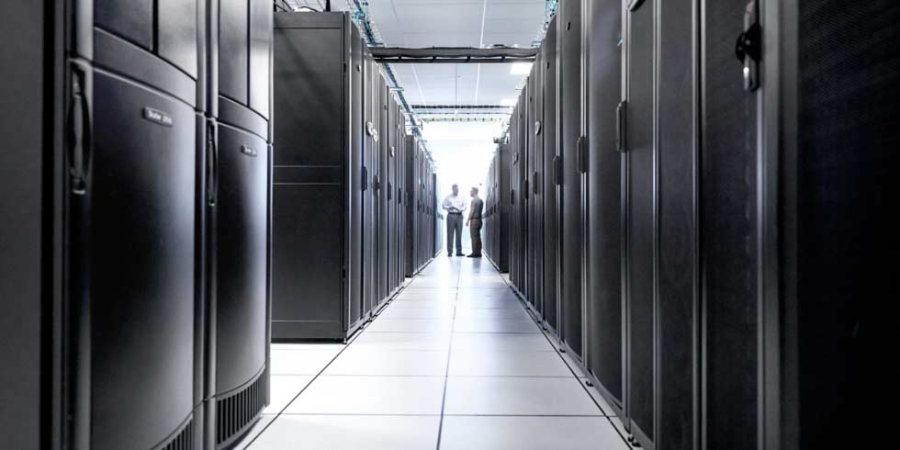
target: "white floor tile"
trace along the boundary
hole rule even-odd
[[[365,450],[432,449],[436,448],[440,417],[382,416],[329,416],[307,415],[281,415],[249,449],[254,450]]]
[[[450,377],[447,382],[445,414],[454,415],[603,415],[600,410],[586,393],[576,378],[546,378]]]
[[[458,333],[453,336],[452,347],[453,350],[475,351],[482,351],[491,352],[500,351],[511,352],[532,351],[555,352],[554,348],[544,335],[536,333]]]
[[[523,450],[576,449],[628,450],[628,447],[606,418],[600,417],[489,417],[449,416],[444,418],[440,446],[442,450]]]
[[[448,355],[448,351],[374,350],[370,348],[353,346],[338,357],[322,374],[327,375],[365,375],[418,376],[444,376],[446,372]]]
[[[451,353],[450,359],[449,376],[494,376],[517,377],[572,377],[572,373],[555,352],[520,352],[498,351],[460,351],[456,350]]]
[[[534,321],[527,319],[457,319],[453,328],[453,333],[541,333]]]
[[[519,305],[514,305],[514,307],[504,308],[473,308],[460,305],[455,312],[455,317],[458,319],[518,319],[528,320],[531,316]]]
[[[272,363],[272,375],[315,375],[321,372],[334,358],[339,352],[339,350],[294,350],[272,349],[271,353]]]
[[[282,375],[272,375],[270,379],[271,386],[270,405],[262,411],[265,414],[276,414],[281,412],[309,383],[314,378],[310,376]]]
[[[452,321],[449,319],[390,319],[378,318],[365,330],[370,333],[387,332],[401,332],[436,333],[451,331]]]
[[[365,347],[367,349],[376,350],[413,350],[436,351],[448,350],[450,348],[451,336],[449,332],[439,333],[395,333],[385,332],[379,333],[364,333],[357,338],[353,343],[353,348]]]
[[[453,314],[453,310],[452,306],[440,307],[405,307],[397,308],[392,305],[379,315],[379,319],[443,319],[452,318]]]
[[[387,377],[341,376],[320,376],[285,410],[285,414],[368,414],[391,415],[440,415],[444,383],[444,377]]]

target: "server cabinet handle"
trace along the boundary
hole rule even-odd
[[[71,190],[74,195],[85,195],[87,188],[87,167],[89,167],[89,161],[91,145],[91,114],[85,90],[85,72],[76,66],[72,76],[71,97],[69,119],[70,156],[69,167],[71,182]]]
[[[746,5],[744,17],[744,29],[737,39],[735,47],[735,52],[737,59],[743,64],[743,85],[745,90],[751,92],[756,90],[759,86],[759,64],[762,54],[762,44],[761,46],[762,32],[758,19],[757,0],[752,0]]]
[[[207,127],[207,202],[209,206],[215,206],[217,202],[218,180],[219,163],[218,158],[219,157],[218,150],[215,125],[210,123]]]
[[[624,153],[626,150],[626,129],[625,131],[626,123],[627,102],[624,100],[618,104],[616,111],[617,124],[616,127],[616,148],[618,152]]]
[[[563,181],[562,166],[561,155],[556,155],[553,159],[553,184],[556,186],[561,186]]]
[[[532,176],[532,192],[535,196],[540,194],[540,173],[536,171],[535,171]]]
[[[587,173],[588,156],[587,151],[587,147],[586,143],[587,139],[586,136],[582,135],[577,139],[576,144],[576,169],[578,173],[583,174]]]
[[[397,190],[397,200],[399,205],[403,205],[404,201],[403,195],[403,191],[402,189],[398,187]]]
[[[381,187],[381,183],[379,179],[378,175],[373,175],[372,180],[372,186],[374,191],[380,191]]]
[[[388,181],[387,186],[387,199],[388,201],[392,200],[393,191],[392,186],[390,181]]]
[[[362,191],[367,191],[369,186],[368,185],[368,170],[366,166],[363,166],[361,172],[362,180]]]
[[[510,191],[510,204],[513,205],[515,204],[515,191],[516,190],[512,189]]]

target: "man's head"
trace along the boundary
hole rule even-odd
[[[453,184],[455,185],[452,185],[452,192],[454,196],[458,195],[459,189],[459,188],[457,184]]]
[[[475,197],[476,197],[479,191],[477,187],[472,187],[470,192],[470,196],[474,198]]]

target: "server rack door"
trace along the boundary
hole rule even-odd
[[[75,397],[90,404],[90,418],[78,417],[91,433],[79,442],[96,449],[153,448],[189,421],[194,404],[194,351],[195,239],[196,121],[193,107],[163,94],[105,71],[74,69],[72,76],[79,89],[70,91],[74,101],[89,106],[81,120],[90,131],[91,142],[68,149],[74,156],[85,155],[83,172],[77,165],[69,173],[70,188],[68,218],[71,243],[69,296],[73,314],[90,318],[89,330],[73,323],[81,338],[72,348],[90,349],[84,364],[72,370],[91,386],[87,392],[77,391]],[[143,388],[135,389],[134,373],[142,374]]]
[[[268,200],[268,152],[265,140],[255,135],[227,125],[219,125],[219,175],[218,179],[216,279],[217,283],[217,331],[216,356],[218,368],[216,383],[218,392],[226,393],[243,387],[261,373],[265,363],[266,335],[267,252]]]
[[[560,286],[562,313],[560,330],[563,341],[580,357],[582,350],[582,294],[581,290],[582,244],[581,174],[578,163],[578,151],[581,138],[581,103],[583,98],[581,91],[581,2],[562,2],[560,6],[560,18],[558,39],[560,46],[560,122],[562,166],[562,197],[560,206],[562,211],[561,230],[561,271]]]
[[[793,279],[783,291],[784,311],[792,311],[782,335],[792,340],[782,352],[790,363],[774,374],[798,381],[782,387],[785,403],[792,405],[783,427],[788,449],[843,448],[855,445],[855,429],[881,430],[885,445],[897,445],[892,416],[881,409],[886,399],[897,399],[897,365],[885,364],[885,355],[894,354],[892,342],[898,342],[898,302],[883,299],[898,298],[900,283],[896,264],[878,263],[893,260],[900,246],[893,203],[878,193],[900,192],[898,169],[900,165],[900,134],[898,130],[900,91],[896,75],[900,66],[900,52],[895,44],[900,34],[897,22],[900,12],[897,2],[842,2],[798,1],[794,17],[784,13],[780,22],[796,26],[795,44],[786,29],[777,48],[794,49],[795,53],[772,50],[761,59],[766,69],[761,87],[765,103],[787,106],[796,101],[795,109],[764,109],[765,124],[778,123],[783,133],[770,136],[768,158],[785,158],[762,164],[766,179],[780,173],[779,186],[790,200],[777,210],[788,211],[777,237],[787,251],[781,279]],[[792,66],[797,70],[781,81],[781,92],[771,92],[776,73],[789,73]],[[787,134],[792,142],[780,147],[777,155],[775,142]],[[774,2],[766,2],[763,11],[781,6]],[[821,397],[827,391],[831,401]]]
[[[705,397],[703,402],[706,434],[702,437],[710,448],[757,449],[758,387],[758,292],[755,274],[758,266],[757,247],[757,181],[756,99],[754,94],[744,90],[742,76],[735,76],[734,42],[736,33],[744,29],[746,1],[728,0],[724,1],[704,1],[701,79],[704,84],[702,95],[702,141],[700,160],[700,242],[702,266],[701,279],[702,302],[705,325],[702,337],[705,371]]]
[[[627,382],[626,408],[632,431],[645,446],[654,442],[655,374],[656,272],[656,234],[657,222],[656,206],[657,154],[655,128],[655,59],[654,50],[656,5],[654,1],[646,1],[629,7],[627,18],[626,71],[627,81],[626,96],[627,100],[626,141],[628,145],[626,155],[626,211],[626,282]]]
[[[518,134],[518,106],[513,111],[510,119],[509,134],[509,144],[511,155],[511,165],[509,170],[510,180],[510,195],[508,199],[510,212],[510,245],[509,249],[510,279],[511,283],[517,288],[519,288],[519,269],[518,250],[519,242],[521,238],[518,225],[519,221],[518,198],[520,194],[518,174],[519,156],[520,155],[518,145],[519,138]]]
[[[375,228],[376,208],[373,180],[376,174],[375,164],[377,153],[377,144],[375,137],[377,131],[375,127],[375,111],[378,95],[375,85],[374,61],[370,55],[366,55],[363,65],[364,78],[363,97],[365,115],[363,132],[365,145],[362,150],[363,184],[363,216],[362,223],[363,245],[362,258],[360,262],[362,273],[363,294],[361,308],[371,305],[376,291],[374,271],[376,262],[375,257],[377,233]]]
[[[413,276],[415,272],[416,225],[416,203],[415,180],[415,151],[417,147],[416,137],[412,136],[407,136],[404,152],[404,160],[405,182],[404,188],[405,216],[405,238],[404,242],[405,262],[405,275],[409,277]]]
[[[659,1],[657,74],[658,122],[658,244],[657,258],[658,272],[657,333],[657,379],[660,387],[657,393],[657,448],[693,450],[697,438],[695,434],[700,395],[696,388],[695,368],[699,355],[695,342],[699,331],[697,287],[698,262],[697,221],[697,205],[694,187],[698,185],[696,167],[697,155],[697,109],[696,46],[691,44],[699,34],[695,28],[695,3],[688,0]]]
[[[360,74],[354,70],[345,72],[344,64],[351,65],[350,52],[343,52],[346,29],[339,15],[313,15],[301,13],[280,13],[275,15],[274,70],[274,114],[280,119],[274,121],[274,136],[278,144],[274,154],[273,205],[273,339],[323,338],[340,339],[345,338],[350,297],[359,295],[359,269],[350,263],[359,260],[360,241],[347,227],[361,222],[361,178],[359,174],[359,152],[350,152],[348,148],[359,148],[359,138],[351,142],[351,127],[358,137],[361,126],[361,108],[350,109],[352,95],[360,92]],[[307,23],[314,18],[324,21],[319,23]],[[355,162],[347,161],[351,157],[357,158]],[[310,103],[321,107],[309,108]]]
[[[383,299],[387,297],[389,291],[387,281],[387,277],[389,261],[388,252],[388,226],[389,222],[388,213],[387,187],[388,181],[389,134],[386,125],[388,117],[388,95],[387,86],[380,72],[376,72],[377,86],[379,94],[378,115],[378,120],[376,124],[380,130],[377,160],[378,174],[378,188],[376,192],[378,203],[377,225],[378,229],[378,249],[376,253],[378,260],[377,268],[378,292],[374,300],[373,307]]]
[[[520,158],[518,166],[517,180],[519,184],[520,193],[518,206],[519,216],[518,224],[520,237],[518,251],[518,272],[519,288],[525,295],[527,300],[533,305],[533,298],[529,297],[528,287],[529,273],[529,267],[528,250],[530,243],[528,232],[528,209],[529,189],[527,177],[529,164],[529,139],[528,114],[529,92],[527,83],[519,99],[517,132],[518,136],[517,142]]]
[[[622,156],[616,144],[619,122],[617,114],[622,93],[621,82],[621,50],[618,43],[622,36],[621,16],[623,11],[619,0],[604,0],[592,4],[590,10],[588,40],[591,49],[588,74],[588,142],[590,155],[588,174],[589,203],[588,236],[589,253],[587,286],[588,334],[588,368],[601,384],[611,404],[621,413],[623,404],[622,375],[623,369],[622,282],[621,258]]]
[[[532,99],[531,118],[532,131],[529,135],[533,145],[530,176],[531,180],[530,184],[532,199],[531,224],[531,235],[534,242],[531,260],[533,268],[532,295],[535,299],[535,305],[542,318],[545,308],[543,292],[544,274],[545,269],[543,264],[544,242],[543,208],[545,199],[545,186],[543,168],[544,157],[543,134],[543,78],[544,72],[542,58],[538,54],[531,73],[534,80],[530,94]]]
[[[510,197],[511,189],[510,176],[512,152],[508,141],[501,143],[499,148],[498,171],[499,176],[498,193],[495,205],[500,215],[497,226],[497,234],[496,236],[499,241],[497,245],[498,252],[500,256],[500,271],[510,272],[510,253],[511,243],[510,220],[511,215],[510,206]]]
[[[355,26],[346,17],[343,35],[350,40],[345,44],[349,49],[349,64],[345,80],[350,84],[342,105],[345,114],[349,114],[350,123],[345,126],[342,137],[347,146],[341,156],[345,179],[343,195],[348,203],[343,214],[346,218],[343,233],[345,252],[341,267],[343,276],[342,285],[347,290],[343,295],[345,330],[350,332],[363,317],[366,282],[364,276],[366,268],[362,266],[366,253],[366,195],[367,175],[364,157],[365,153],[364,145],[365,115],[364,111],[366,90],[365,75],[366,47]]]
[[[272,2],[268,0],[249,0],[249,14],[247,19],[249,28],[249,58],[248,93],[249,97],[248,106],[259,115],[268,119],[270,115],[271,61],[270,51],[272,46],[273,32],[273,9]],[[164,2],[173,0],[163,0]]]
[[[531,74],[527,79],[525,88],[522,92],[523,108],[521,117],[522,125],[521,130],[524,147],[525,162],[522,177],[523,182],[524,214],[523,221],[525,241],[523,260],[524,260],[524,291],[530,304],[536,309],[538,305],[536,296],[534,294],[534,256],[535,242],[533,213],[535,209],[535,198],[532,183],[532,174],[534,167],[534,125],[533,116],[534,98],[533,94],[535,78],[533,68]]]
[[[559,205],[560,189],[558,185],[559,142],[558,121],[558,56],[557,49],[558,17],[554,17],[549,24],[542,48],[543,72],[543,110],[542,133],[544,150],[543,171],[543,195],[544,199],[543,210],[544,242],[544,286],[542,293],[544,301],[543,316],[545,323],[555,330],[558,330],[558,299],[559,293],[558,278],[560,266],[559,243]]]

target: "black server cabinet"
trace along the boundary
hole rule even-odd
[[[197,138],[202,128],[204,75],[200,63],[202,6],[193,0],[120,9],[114,2],[99,1],[94,4],[63,2],[16,2],[6,8],[0,23],[8,38],[0,47],[4,73],[0,125],[9,146],[2,157],[3,217],[0,265],[4,272],[0,286],[4,305],[0,349],[4,367],[2,431],[7,448],[149,449],[172,444],[198,449],[202,442],[202,359],[196,349],[201,348],[202,298],[196,272],[200,245],[197,188],[203,183],[202,160]]]
[[[592,4],[586,13],[589,17],[587,35],[590,50],[588,54],[588,117],[587,140],[589,152],[588,169],[588,256],[586,306],[589,326],[587,330],[587,368],[599,382],[599,386],[610,404],[621,415],[623,411],[623,341],[621,280],[622,270],[621,184],[622,158],[617,139],[620,113],[624,112],[625,105],[620,106],[622,93],[621,80],[622,61],[621,48],[617,45],[622,36],[621,15],[621,1],[605,0]]]
[[[528,233],[528,215],[530,191],[528,180],[529,166],[529,135],[528,116],[529,88],[527,81],[519,99],[517,122],[517,144],[519,155],[519,161],[517,165],[517,179],[520,191],[517,204],[518,212],[518,232],[521,237],[517,248],[518,272],[518,288],[524,294],[527,301],[533,306],[533,299],[529,295],[528,288],[529,274],[529,247],[530,241]]]
[[[561,195],[560,178],[561,163],[559,141],[559,128],[558,39],[558,17],[554,17],[549,24],[542,47],[543,91],[541,137],[543,141],[543,175],[542,179],[543,209],[542,225],[544,229],[543,276],[543,319],[545,324],[558,332],[559,291],[560,251],[560,199]]]
[[[700,183],[700,245],[702,262],[701,291],[705,324],[701,339],[704,346],[705,387],[704,410],[706,434],[703,438],[711,448],[749,449],[757,447],[759,402],[758,393],[758,286],[755,275],[759,262],[757,248],[758,225],[757,205],[757,100],[754,94],[744,90],[742,78],[734,72],[737,61],[733,53],[735,35],[744,29],[746,1],[703,1],[704,14],[701,77],[704,84],[701,124]]]
[[[501,273],[509,272],[509,254],[510,238],[509,234],[510,208],[509,204],[510,190],[510,163],[511,155],[510,146],[504,137],[504,141],[498,144],[493,163],[493,185],[492,196],[489,201],[491,205],[491,243],[489,256],[494,262]]]
[[[360,325],[362,310],[362,260],[364,175],[363,154],[363,43],[349,16],[341,13],[277,13],[275,17],[275,106],[275,140],[279,143],[275,153],[274,184],[274,280],[273,338],[280,340],[303,339],[344,339]]]
[[[377,294],[373,303],[373,308],[388,296],[390,290],[388,283],[388,271],[390,262],[389,255],[389,239],[388,228],[390,223],[388,194],[389,176],[388,164],[390,147],[390,137],[387,128],[387,123],[389,116],[388,105],[389,93],[384,79],[379,72],[376,64],[376,88],[378,95],[377,111],[378,115],[375,125],[380,130],[375,163],[377,170],[377,179],[375,184],[377,229],[376,271],[377,285]]]
[[[526,80],[524,89],[521,94],[522,113],[520,117],[521,123],[520,132],[522,136],[523,154],[525,163],[522,167],[523,193],[523,234],[525,242],[523,248],[523,291],[530,305],[539,313],[537,299],[534,294],[534,253],[536,237],[533,232],[533,213],[535,209],[535,201],[532,183],[532,175],[534,164],[534,133],[533,106],[534,76],[529,76]]]
[[[582,288],[582,175],[581,171],[582,119],[582,106],[583,96],[581,90],[582,55],[581,40],[581,2],[561,2],[558,17],[558,58],[559,64],[560,152],[562,163],[562,183],[560,235],[561,249],[560,298],[562,315],[560,319],[560,338],[579,358],[582,353],[582,335],[583,317]]]
[[[381,93],[378,88],[378,80],[377,65],[371,55],[366,52],[362,68],[363,80],[362,97],[364,129],[364,136],[362,152],[363,204],[362,227],[362,260],[357,264],[362,272],[362,298],[361,313],[365,314],[372,309],[378,295],[378,277],[379,261],[378,257],[379,233],[378,217],[379,213],[378,195],[379,191],[378,184],[379,177],[378,170],[379,122]]]
[[[518,131],[519,121],[518,119],[519,111],[518,105],[513,110],[510,120],[509,129],[509,143],[511,155],[509,172],[510,176],[510,188],[509,195],[506,201],[508,202],[510,211],[510,235],[509,260],[510,282],[514,287],[519,288],[519,271],[520,261],[518,256],[519,252],[518,249],[522,238],[519,226],[519,216],[518,199],[521,194],[519,174],[520,154],[518,145],[519,141],[519,135]]]
[[[412,277],[417,271],[416,261],[417,235],[417,201],[415,156],[419,145],[416,136],[410,135],[405,137],[406,142],[403,157],[403,168],[405,181],[404,192],[403,190],[405,215],[404,220],[405,235],[404,246],[404,273],[406,277]]]
[[[543,292],[544,292],[544,230],[543,211],[545,199],[545,185],[543,168],[544,156],[543,127],[544,118],[543,113],[543,77],[544,73],[542,57],[538,55],[535,59],[529,80],[529,96],[530,100],[529,111],[530,119],[528,123],[530,127],[529,137],[531,149],[529,156],[530,201],[529,222],[529,236],[533,243],[530,259],[531,273],[529,283],[532,299],[540,317],[543,317],[545,308]]]
[[[900,242],[892,193],[900,192],[900,154],[895,150],[900,148],[900,83],[900,52],[898,48],[900,7],[896,2],[831,2],[808,0],[795,2],[791,8],[780,8],[778,2],[766,1],[759,12],[769,19],[773,10],[782,15],[779,21],[763,22],[763,30],[783,24],[779,53],[767,46],[760,83],[766,109],[762,113],[767,130],[776,125],[783,133],[765,136],[766,147],[773,147],[781,136],[782,154],[764,154],[761,169],[768,177],[780,172],[778,185],[785,195],[778,237],[783,241],[782,279],[787,281],[782,290],[785,347],[782,351],[783,397],[783,449],[843,448],[858,444],[858,429],[878,430],[879,440],[889,447],[898,445],[893,416],[884,412],[883,405],[898,398],[898,367],[885,363],[898,339],[898,306],[892,299],[900,298],[900,272],[895,261]],[[768,331],[772,323],[766,323],[768,342],[777,342]],[[772,249],[776,241],[763,242],[764,249]],[[764,295],[770,301],[778,298],[769,292]],[[772,268],[773,259],[767,259],[763,265]],[[783,75],[775,92],[777,74]],[[763,310],[773,311],[768,301]],[[771,206],[764,214],[773,214]]]
[[[655,94],[655,61],[654,42],[656,30],[656,1],[646,1],[629,8],[626,25],[626,70],[627,82],[625,96],[628,105],[625,132],[627,147],[625,154],[625,257],[626,333],[626,412],[630,429],[644,446],[653,445],[655,420],[654,412],[656,383],[655,334],[657,307],[657,194],[656,189],[658,152],[656,131]]]
[[[698,286],[699,261],[698,254],[698,203],[694,189],[698,184],[697,106],[699,80],[695,72],[696,46],[691,44],[697,35],[696,3],[682,0],[657,2],[659,16],[656,41],[658,46],[657,93],[657,207],[657,325],[656,330],[658,390],[656,394],[658,435],[653,439],[660,449],[694,449],[698,420],[700,395],[698,388],[700,380],[694,370],[700,355],[696,337],[700,328]],[[611,110],[604,104],[607,117]]]
[[[208,431],[207,440],[214,440],[216,449],[228,447],[249,429],[268,402],[268,364],[270,332],[270,203],[270,134],[272,70],[273,15],[271,4],[264,0],[213,2],[211,34],[218,37],[211,46],[210,71],[217,83],[211,84],[209,120],[216,136],[211,136],[215,146],[210,152],[213,181],[212,198],[208,199],[211,237],[209,252],[209,312],[215,323],[208,327],[212,354],[207,356],[210,366],[215,371],[207,390],[215,404],[215,431]]]

